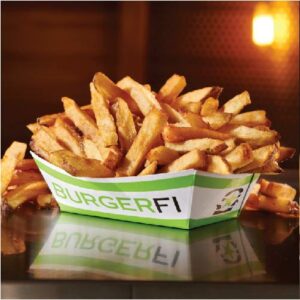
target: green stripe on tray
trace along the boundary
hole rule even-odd
[[[159,191],[189,187],[194,185],[199,187],[220,189],[234,187],[238,187],[250,183],[252,178],[252,174],[242,178],[237,178],[233,179],[225,178],[210,177],[198,175],[190,175],[174,178],[160,179],[148,181],[120,182],[93,182],[80,179],[67,174],[63,174],[44,164],[39,159],[34,159],[40,169],[49,175],[69,184],[87,189],[106,191],[127,192],[136,192]]]
[[[84,215],[95,216],[104,218],[115,219],[123,221],[127,221],[141,223],[179,228],[183,229],[187,229],[205,225],[226,220],[234,218],[238,216],[238,211],[235,211],[224,214],[212,216],[206,218],[196,219],[164,219],[144,217],[133,216],[114,214],[76,208],[60,203],[59,204],[61,211],[69,212]]]
[[[161,272],[155,271],[140,267],[125,264],[109,260],[105,260],[86,257],[79,256],[57,255],[42,255],[38,256],[34,262],[34,265],[60,265],[64,266],[68,265],[75,266],[79,266],[91,269],[98,269],[104,271],[114,272],[119,274],[130,275],[139,278],[146,279],[144,278],[166,280],[164,279],[173,280],[178,280],[183,279],[174,275]]]

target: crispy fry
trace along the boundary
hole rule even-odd
[[[279,153],[278,162],[280,162],[284,161],[293,157],[296,151],[294,148],[287,147],[281,146],[279,148]]]
[[[175,74],[170,77],[162,87],[157,95],[157,99],[160,101],[168,103],[172,103],[174,99],[178,97],[178,95],[182,92],[186,85],[186,80],[184,76],[180,76],[176,74]]]
[[[208,155],[208,164],[207,171],[209,172],[221,174],[230,174],[231,172],[230,168],[227,162],[223,157],[216,155]]]
[[[143,85],[147,90],[151,91],[151,85],[149,84],[145,84]]]
[[[160,172],[173,172],[185,170],[190,169],[199,169],[203,170],[206,168],[207,162],[207,158],[205,152],[195,149],[183,155],[171,163],[167,165],[160,170]]]
[[[25,126],[28,128],[32,133],[34,133],[38,130],[39,126],[39,124],[37,123],[31,123]]]
[[[292,202],[287,199],[283,198],[278,198],[267,196],[260,194],[258,196],[258,207],[259,209],[277,213],[291,213],[292,207]]]
[[[247,165],[253,161],[253,153],[252,149],[250,145],[246,143],[242,143],[224,157],[230,166],[231,170],[233,171],[246,165]]]
[[[143,114],[145,116],[153,109],[151,108],[161,109],[161,107],[159,103],[153,94],[142,85],[132,79],[131,77],[127,76],[117,83],[117,86],[127,91],[131,96],[136,103],[140,110]]]
[[[278,164],[278,162],[273,159],[271,159],[263,166],[259,168],[253,169],[252,168],[251,173],[256,173],[273,174],[277,174],[283,172],[283,170]]]
[[[181,123],[184,125],[189,125],[189,124],[183,116],[183,115],[170,105],[166,103],[161,103],[161,106],[166,113],[167,114],[169,123]]]
[[[45,181],[34,181],[36,182],[31,182],[23,184],[19,186],[15,189],[9,192],[5,195],[5,200],[10,207],[14,209],[16,208],[25,202],[32,199],[36,197],[40,194],[45,193],[48,191],[48,187]]]
[[[215,130],[220,128],[229,122],[232,116],[231,114],[227,113],[220,112],[216,112],[207,116],[203,117],[203,121],[208,124],[209,124],[210,127]]]
[[[149,151],[160,135],[167,121],[166,115],[159,110],[153,109],[145,118],[142,126],[129,150],[120,166],[117,170],[117,174],[125,176],[131,176],[135,175],[139,171],[143,164],[145,160],[146,155]]]
[[[219,100],[212,97],[210,97],[206,99],[201,108],[201,115],[204,116],[208,116],[212,114],[217,112],[218,110],[219,104]]]
[[[105,97],[106,98],[110,101],[113,102],[119,97],[125,100],[128,105],[130,109],[133,113],[140,114],[140,111],[137,105],[130,95],[126,91],[119,87],[115,84],[104,74],[100,72],[99,72],[94,75],[93,82],[95,86],[98,91],[99,92],[103,93]]]
[[[238,173],[243,173],[248,172],[254,169],[256,169],[262,167],[271,159],[274,154],[276,150],[276,145],[274,144],[270,145],[269,145],[258,148],[254,150],[253,149],[252,155],[253,153],[253,161],[249,164],[237,170]]]
[[[193,139],[187,140],[183,142],[177,143],[172,143],[166,142],[165,144],[168,148],[181,153],[189,152],[190,151],[196,149],[203,151],[205,151],[210,154],[217,154],[223,151],[227,147],[224,141],[215,139],[207,138],[204,138],[200,139]]]
[[[117,99],[116,116],[116,123],[118,131],[119,139],[121,147],[127,152],[132,144],[137,134],[134,121],[133,116],[127,104],[123,99],[119,98]]]
[[[81,156],[85,156],[82,148],[82,142],[81,138],[74,128],[69,125],[69,124],[65,122],[59,117],[58,117],[55,122],[54,126],[52,128],[57,140],[62,144],[63,144],[67,147],[66,148],[73,152],[77,155]]]
[[[293,201],[296,195],[296,190],[292,187],[286,184],[279,183],[275,182],[271,182],[261,178],[260,183],[261,185],[260,192],[266,195],[271,197],[278,198],[286,199],[290,201]]]
[[[103,144],[105,147],[109,146],[113,146],[118,144],[118,136],[116,130],[116,126],[113,117],[110,112],[108,103],[102,94],[97,91],[93,83],[90,83],[91,101],[96,120],[98,128]]]
[[[200,89],[189,92],[179,97],[175,100],[175,105],[179,106],[180,107],[188,103],[201,103],[206,99],[209,97],[213,97],[217,98],[222,91],[222,88],[218,87],[206,87],[201,89]]]
[[[190,103],[185,103],[177,105],[176,106],[176,102],[173,106],[177,109],[184,112],[189,112],[197,114],[199,114],[199,113],[201,109],[202,103],[200,102],[188,102]]]
[[[236,146],[235,139],[236,138],[231,138],[224,140],[224,141],[227,147],[222,151],[218,154],[222,155],[225,155],[232,151]]]
[[[103,161],[103,157],[102,157],[100,152],[97,146],[93,141],[89,139],[84,137],[83,140],[83,146],[85,154],[86,157],[90,159],[94,159],[98,160]]]
[[[26,144],[14,141],[6,151],[1,161],[1,195],[4,193],[10,182],[13,176],[15,168],[20,161],[22,161],[25,155],[26,149],[27,148]]]
[[[137,176],[141,176],[150,175],[155,173],[157,169],[157,163],[156,161],[152,161],[149,165],[144,168]]]
[[[185,122],[189,124],[189,126],[196,128],[209,128],[209,127],[204,121],[202,117],[198,114],[190,112],[185,112],[183,113],[182,114],[183,118]]]
[[[228,134],[204,128],[194,128],[180,127],[176,127],[169,125],[164,128],[163,135],[163,137],[166,142],[181,142],[189,139],[204,138],[210,138],[224,140],[229,139],[231,136]]]
[[[38,167],[33,159],[24,159],[20,161],[17,164],[16,169],[25,171],[30,170],[38,170]]]
[[[272,130],[264,131],[265,130],[260,130],[256,128],[252,128],[245,126],[240,126],[236,128],[235,128],[229,132],[233,135],[233,136],[241,140],[241,141],[248,142],[251,146],[255,148],[267,145],[276,143],[278,141],[279,137],[278,133],[276,131]]]
[[[179,157],[179,155],[177,151],[171,149],[166,147],[167,146],[158,146],[158,147],[151,149],[146,156],[147,162],[151,163],[155,161],[156,161],[158,165],[165,165],[170,163]]]
[[[44,179],[43,178],[42,176],[39,172],[32,170],[29,170],[25,171],[19,171],[15,172],[9,184],[11,186],[17,185],[15,186],[21,185],[25,183],[36,181],[40,181]]]
[[[270,126],[271,124],[271,122],[267,119],[266,114],[267,113],[263,110],[255,110],[257,111],[252,111],[239,114],[235,115],[230,121],[229,124],[238,125],[243,125],[251,127],[254,126],[261,125]]]
[[[58,206],[56,201],[51,193],[45,193],[47,194],[42,194],[38,195],[37,200],[36,200],[39,207],[43,208],[52,207],[56,207]]]
[[[100,177],[98,178],[106,177],[110,177],[114,176],[114,172],[99,161],[94,159],[88,159],[78,156],[67,150],[61,150],[50,153],[49,158],[49,162],[63,169],[70,174],[74,176],[87,177]]]
[[[237,114],[247,105],[251,103],[249,92],[245,91],[240,94],[229,100],[225,103],[222,110],[226,113]]]

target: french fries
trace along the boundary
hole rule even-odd
[[[99,178],[104,177],[114,177],[114,172],[99,161],[94,159],[89,159],[77,156],[71,152],[67,150],[60,150],[56,151],[50,153],[49,158],[49,162],[65,170],[72,175],[76,176],[85,177],[95,177]]]
[[[13,176],[14,171],[16,167],[23,159],[25,155],[26,149],[27,148],[26,144],[18,142],[13,142],[9,148],[6,151],[1,161],[1,195],[4,193],[10,182]]]
[[[210,97],[206,99],[201,108],[201,115],[204,116],[208,116],[217,112],[218,110],[219,104],[219,100],[212,97]]]
[[[210,154],[217,154],[221,152],[225,149],[227,148],[227,146],[225,142],[221,140],[208,138],[202,138],[200,139],[192,139],[179,143],[172,143],[166,142],[165,144],[168,148],[178,152],[181,153],[189,152],[190,151],[196,149],[203,151],[205,151]]]
[[[118,98],[117,100],[116,113],[116,124],[118,131],[120,145],[123,150],[127,152],[132,144],[137,134],[137,132],[134,121],[133,116],[127,104],[122,98]]]
[[[270,126],[271,124],[269,120],[268,120],[266,116],[266,112],[263,110],[259,110],[255,111],[252,111],[239,114],[235,115],[230,121],[229,124],[236,125],[245,125],[251,127],[255,126],[262,125]]]
[[[195,149],[183,155],[169,164],[164,167],[159,171],[164,172],[171,172],[180,171],[188,169],[196,169],[203,170],[206,168],[207,162],[207,157],[204,151],[200,151],[196,149]]]
[[[169,125],[167,125],[164,129],[163,133],[163,137],[166,142],[180,142],[191,139],[204,138],[209,138],[223,140],[230,139],[231,135],[224,133],[205,128],[183,127],[176,127]]]
[[[117,171],[118,176],[131,176],[135,175],[140,169],[145,160],[147,154],[160,135],[163,129],[167,122],[167,118],[165,114],[160,111],[154,108],[145,118],[143,122],[142,126],[137,135],[134,141]]]
[[[19,186],[15,189],[11,191],[8,192],[5,196],[5,200],[8,205],[12,208],[14,209],[16,208],[25,202],[34,198],[41,194],[45,193],[48,191],[48,187],[45,181],[41,180],[43,181],[35,181],[23,184]]]
[[[170,77],[162,87],[158,93],[157,95],[157,99],[162,102],[171,103],[176,99],[181,92],[182,92],[186,85],[186,81],[184,76],[180,76],[176,74],[175,74]]]
[[[16,169],[23,170],[23,171],[30,170],[38,170],[38,168],[34,160],[32,159],[24,159],[20,161],[17,164]]]
[[[132,79],[132,78],[128,76],[120,80],[117,84],[117,86],[125,90],[129,93],[136,103],[140,110],[143,114],[145,116],[154,108],[160,110],[161,108],[160,104],[156,98],[152,93],[152,92],[147,89],[142,85]]]
[[[178,152],[175,150],[173,150],[165,146],[159,146],[150,150],[146,157],[148,163],[151,164],[151,163],[156,161],[158,165],[165,165],[170,163],[175,160],[180,156]]]
[[[207,171],[213,173],[224,174],[224,175],[232,173],[229,165],[227,161],[222,157],[218,155],[208,155],[208,164]]]
[[[157,161],[153,161],[143,169],[138,175],[138,176],[142,176],[154,174],[156,172],[157,168]]]
[[[250,164],[253,160],[253,153],[252,149],[250,145],[246,143],[242,143],[233,150],[227,154],[224,157],[228,163],[232,171],[243,167],[246,165]]]
[[[226,113],[234,114],[235,115],[242,111],[243,108],[247,105],[251,104],[250,96],[248,92],[246,91],[245,91],[240,94],[234,97],[226,102],[223,107],[223,111]]]
[[[114,146],[118,144],[118,136],[116,131],[116,127],[114,119],[109,110],[109,106],[108,102],[101,93],[96,90],[93,83],[90,83],[90,88],[92,100],[91,101],[96,120],[97,126],[98,126],[99,134],[105,147],[110,146]]]
[[[229,122],[231,118],[231,114],[229,113],[227,113],[219,112],[218,111],[211,114],[204,117],[203,116],[203,121],[208,124],[209,124],[210,128],[214,129],[215,130],[220,128]]]
[[[34,181],[39,181],[43,180],[43,179],[42,175],[38,172],[33,170],[25,170],[27,171],[23,171],[19,172],[20,171],[15,172],[9,184],[11,186],[15,186],[22,185],[22,184]]]

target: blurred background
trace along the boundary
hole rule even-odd
[[[299,2],[115,2],[1,2],[2,16],[1,54],[2,62],[2,151],[14,140],[29,142],[30,134],[25,125],[35,120],[37,116],[62,111],[61,96],[69,96],[84,105],[90,101],[88,85],[95,71],[101,71],[116,81],[127,74],[144,83],[150,83],[154,90],[159,89],[166,79],[174,73],[186,76],[188,84],[186,91],[206,86],[217,85],[225,87],[220,99],[224,102],[245,89],[249,91],[253,102],[250,109],[266,109],[275,129],[282,133],[282,143],[299,149]],[[298,167],[298,153],[293,160],[287,163],[287,167]]]

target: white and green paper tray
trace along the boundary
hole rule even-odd
[[[141,177],[99,178],[93,178],[75,177],[44,160],[35,154],[31,153],[51,191],[60,206],[61,211],[141,223],[188,229],[197,227],[237,217],[252,188],[259,176],[258,174],[233,174],[224,176],[195,170],[189,170],[171,173],[151,175]]]

